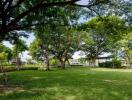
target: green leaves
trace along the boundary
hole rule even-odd
[[[1,43],[0,44],[0,60],[10,60],[12,57],[12,50],[8,47],[7,47]]]
[[[100,17],[102,18],[98,17],[94,18],[87,22],[83,24],[79,27],[83,32],[84,30],[84,35],[85,33],[83,40],[84,43],[82,45],[82,49],[86,54],[88,57],[95,58],[99,56],[97,55],[101,55],[104,52],[110,52],[114,47],[115,49],[116,43],[116,42],[120,41],[123,37],[125,35],[128,33],[128,28],[129,28],[123,20],[115,16],[106,16],[104,17]]]
[[[19,55],[17,54],[24,52],[22,51],[28,50],[28,46],[26,44],[24,40],[20,39],[18,39],[14,45],[13,50],[13,54],[15,57]]]

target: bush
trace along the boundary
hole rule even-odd
[[[16,67],[8,67],[3,69],[5,70],[3,71],[8,72],[17,71]],[[21,68],[19,69],[21,70],[38,70],[38,67],[23,67]],[[0,69],[0,74],[2,72]]]
[[[84,65],[74,64],[69,66],[74,67],[78,67],[79,65],[79,67]]]
[[[121,63],[122,65],[121,61],[117,60],[111,60],[113,61],[108,61],[101,63],[99,63],[99,67],[103,67],[112,68],[122,68]]]
[[[21,68],[19,69],[21,70],[38,70],[38,67],[23,67]]]
[[[51,59],[50,61],[50,65],[53,66],[58,66],[59,65],[59,61],[55,59]]]

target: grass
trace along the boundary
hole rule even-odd
[[[132,70],[112,69],[92,68],[88,68],[84,67],[86,68],[69,68],[65,70],[63,70],[45,71],[37,70],[39,71],[33,70],[12,72],[8,73],[9,80],[9,84],[13,87],[11,88],[7,88],[4,92],[0,93],[0,100],[131,100],[132,98]]]

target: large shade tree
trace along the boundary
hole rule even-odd
[[[113,48],[116,49],[117,52],[120,52],[116,55],[118,56],[123,59],[124,59],[127,65],[128,66],[132,66],[132,32],[131,34],[132,31],[130,32],[126,35],[124,36],[122,40],[121,40],[116,43],[117,47],[118,48]]]
[[[102,19],[98,18],[99,17],[95,18],[94,18],[81,26],[81,29],[85,31],[86,35],[84,35],[85,37],[83,38],[83,42],[81,48],[85,53],[85,54],[87,57],[91,62],[92,66],[95,66],[95,61],[98,57],[100,55],[105,52],[111,52],[109,51],[113,50],[113,46],[115,46],[114,44],[118,41],[122,39],[124,34],[127,34],[128,30],[128,28],[125,22],[121,19],[115,16],[109,16],[107,17],[102,17]]]
[[[42,16],[46,16],[43,18],[51,23],[49,24],[47,24],[43,26],[44,25],[39,26],[34,29],[35,35],[37,39],[33,42],[36,44],[37,43],[39,49],[37,49],[32,51],[30,50],[32,55],[33,54],[36,52],[33,53],[33,51],[35,51],[39,50],[39,53],[35,56],[39,55],[43,56],[43,59],[45,63],[46,61],[47,70],[49,70],[49,56],[51,52],[50,53],[49,46],[50,46],[52,41],[53,41],[53,35],[56,39],[57,38],[55,34],[54,36],[54,31],[58,32],[56,31],[58,30],[54,30],[59,27],[59,29],[66,27],[70,27],[74,25],[74,27],[77,23],[81,13],[79,9],[75,7],[68,6],[66,7],[59,7],[59,8],[57,7],[53,9],[47,9],[47,11],[43,11],[42,15]],[[31,49],[36,46],[33,43],[31,46]],[[47,13],[45,14],[49,16],[48,17],[43,14],[43,13]],[[39,43],[37,42],[38,40],[39,42]],[[41,54],[40,52],[41,50]],[[42,58],[41,56],[40,58]]]
[[[48,22],[45,22],[45,19],[40,15],[46,15],[46,13],[42,13],[43,11],[47,11],[47,8],[51,8],[53,9],[57,7],[58,6],[65,7],[63,6],[69,5],[74,6],[85,7],[91,10],[92,11],[97,12],[95,11],[99,8],[102,9],[101,7],[105,8],[109,7],[102,7],[105,5],[110,5],[110,6],[114,4],[122,4],[122,1],[124,1],[125,5],[127,3],[123,0],[119,0],[120,1],[114,0],[87,0],[85,4],[76,3],[79,1],[83,1],[81,0],[38,0],[40,1],[36,0],[0,0],[0,41],[7,39],[14,39],[16,32],[13,31],[24,30],[26,30],[30,28],[34,28],[37,25],[42,25]],[[122,8],[125,6],[121,6],[117,8]]]
[[[51,43],[50,48],[50,50],[55,57],[60,61],[60,65],[63,70],[65,67],[65,62],[69,60],[68,59],[72,58],[72,54],[73,55],[75,51],[77,51],[80,40],[79,42],[80,38],[80,36],[78,32],[73,29],[75,28],[63,27],[58,27],[60,28],[56,28],[52,34],[51,37],[51,38],[54,40],[49,43]]]
[[[54,27],[56,26],[52,27],[54,29],[51,29],[51,26],[49,31],[48,29],[48,34],[44,34],[40,33],[39,36],[46,35],[41,38],[40,37],[33,42],[30,46],[30,51],[32,55],[36,58],[42,57],[42,55],[44,59],[45,58],[49,61],[49,58],[46,58],[47,56],[52,55],[57,59],[59,60],[61,68],[65,68],[65,62],[72,57],[73,53],[77,50],[79,42],[79,35],[74,29],[70,27],[71,28],[64,26],[66,27]],[[39,43],[38,41],[39,38]],[[49,62],[47,63],[49,64]],[[38,49],[35,49],[36,48]]]
[[[46,64],[46,69],[47,71],[50,70],[49,59],[49,57],[51,54],[49,50],[49,46],[50,44],[49,43],[50,41],[48,37],[50,36],[46,36],[46,35],[46,33],[44,34],[43,35],[45,35],[45,36],[45,37],[40,38],[36,38],[30,45],[29,50],[30,54],[34,60],[39,61],[43,61],[43,64],[44,68]],[[39,36],[42,36],[42,33],[41,35]]]

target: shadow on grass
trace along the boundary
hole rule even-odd
[[[92,73],[90,69],[87,73],[84,69],[82,73],[80,70],[79,70],[74,71],[69,70],[63,71],[53,71],[49,72],[37,71],[24,71],[17,73],[10,73],[9,76],[9,80],[10,78],[9,84],[13,85],[17,85],[21,87],[16,87],[16,88],[9,91],[7,91],[3,94],[0,94],[0,100],[131,100],[132,97],[131,92],[132,94],[132,85],[130,84],[126,85],[127,81],[126,80],[123,84],[123,78],[120,84],[119,80],[114,75],[112,76],[111,73],[108,73],[107,75],[97,72],[97,74],[93,71]],[[110,82],[113,80],[114,80],[117,79],[117,81]],[[110,78],[109,76],[114,77],[116,78]],[[106,80],[110,80],[111,81],[106,81]]]
[[[3,94],[0,95],[0,100],[21,100],[28,99],[31,100],[29,99],[35,96],[40,96],[41,94],[41,92],[39,91],[34,91],[21,89],[17,90],[16,89],[12,91],[7,91]]]

